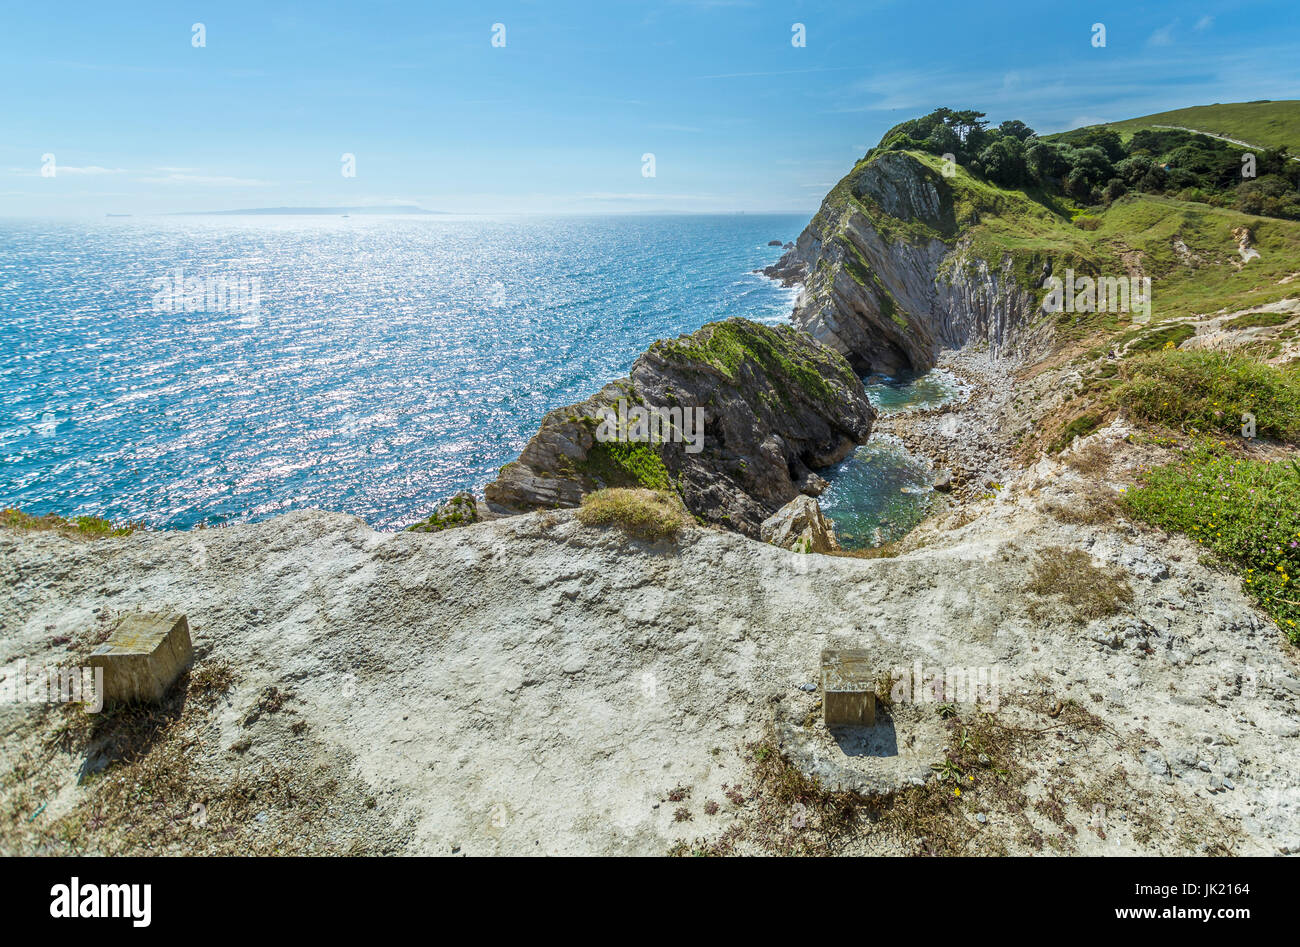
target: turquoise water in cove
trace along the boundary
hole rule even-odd
[[[773,323],[788,319],[793,293],[751,272],[781,255],[769,240],[793,241],[807,220],[795,214],[576,218],[388,217],[194,217],[0,222],[0,504],[38,513],[90,514],[172,528],[259,518],[305,507],[349,512],[382,529],[409,525],[458,488],[479,489],[521,451],[546,411],[584,399],[627,369],[648,344],[733,315]],[[175,284],[198,287],[193,308],[154,305]],[[233,305],[226,288],[250,289],[256,280],[257,308]]]
[[[866,380],[867,395],[882,416],[934,408],[965,397],[965,389],[962,383],[952,374],[940,368],[918,376],[900,379],[874,377]]]
[[[818,500],[824,513],[834,522],[837,537],[843,547],[851,549],[874,547],[901,538],[927,515],[934,494],[931,488],[934,473],[924,459],[911,454],[894,438],[875,434],[840,465],[822,473],[831,484]],[[867,394],[882,416],[937,407],[965,397],[961,383],[949,373],[937,369],[915,378],[899,379],[868,378]]]

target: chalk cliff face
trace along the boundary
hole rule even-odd
[[[940,171],[907,152],[884,152],[861,161],[826,197],[819,211],[791,249],[764,273],[789,284],[802,283],[804,288],[793,315],[795,324],[845,356],[860,374],[929,370],[940,350],[986,341],[995,357],[1023,351],[1040,312],[1040,294],[1033,289],[1049,271],[1047,261],[978,249],[968,230],[980,219],[980,210]]]
[[[586,402],[550,412],[517,461],[507,464],[484,492],[488,503],[510,512],[577,506],[584,494],[603,487],[636,486],[677,490],[692,514],[757,538],[762,521],[801,493],[816,495],[825,484],[811,472],[838,462],[867,440],[875,414],[859,379],[842,356],[789,325],[774,328],[735,318],[705,326],[692,335],[657,342],[633,364],[629,377],[612,382]],[[665,409],[674,413],[656,443],[636,430],[636,410]],[[628,421],[611,425],[617,440],[598,438],[606,413]]]

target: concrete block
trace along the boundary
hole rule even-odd
[[[859,649],[825,650],[821,654],[824,722],[828,726],[873,726],[875,721],[875,679],[868,651]]]
[[[176,679],[193,661],[193,649],[186,617],[181,614],[136,614],[123,617],[107,642],[97,648],[89,659],[91,667],[103,667],[103,694],[105,704],[140,702],[160,702]]]

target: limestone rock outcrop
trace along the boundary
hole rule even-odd
[[[691,335],[657,342],[633,364],[629,377],[612,382],[586,402],[549,412],[518,460],[506,465],[484,491],[488,504],[508,512],[578,506],[584,494],[607,486],[675,489],[696,517],[758,538],[762,522],[802,492],[818,492],[825,483],[811,472],[839,462],[867,439],[876,414],[861,383],[843,356],[791,326],[771,327],[735,318],[707,325]]]
[[[783,548],[805,553],[826,553],[840,549],[831,524],[824,516],[817,501],[807,495],[800,495],[787,504],[761,524],[760,536],[763,541]]]
[[[959,199],[970,202],[943,174],[908,152],[883,152],[866,157],[827,195],[819,211],[791,249],[762,273],[787,285],[804,285],[793,315],[795,324],[844,355],[859,374],[895,375],[932,368],[939,350],[986,342],[995,355],[1025,352],[1041,315],[1041,295],[1036,288],[1051,271],[1050,259],[990,251],[971,240],[970,227],[980,219],[981,209],[959,204]]]

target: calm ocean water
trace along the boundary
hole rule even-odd
[[[793,215],[580,218],[336,217],[139,218],[70,222],[0,220],[0,503],[36,513],[93,514],[170,528],[261,518],[305,506],[352,513],[383,529],[404,526],[431,512],[439,500],[459,488],[480,488],[520,451],[547,410],[583,399],[620,374],[652,342],[734,315],[775,323],[788,318],[793,294],[750,271],[779,257],[769,239],[794,240],[807,219]],[[259,289],[256,311],[213,294],[191,311],[158,308],[179,269],[183,282]]]

